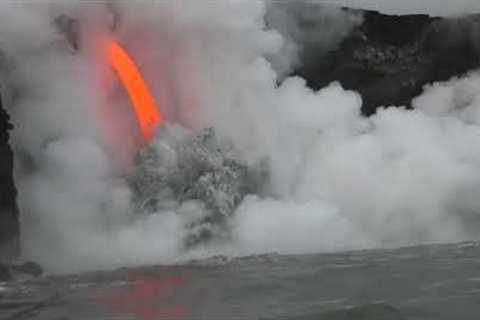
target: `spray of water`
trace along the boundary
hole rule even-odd
[[[164,2],[119,3],[115,8],[118,20],[114,33],[123,43],[127,43],[169,125],[159,131],[148,149],[134,163],[116,161],[124,149],[130,158],[138,151],[130,145],[132,115],[130,102],[120,85],[100,86],[98,59],[92,54],[95,43],[92,30],[111,30],[100,22],[109,21],[109,6],[78,3],[48,6],[2,3],[0,7],[0,46],[8,59],[4,74],[9,90],[3,92],[15,129],[11,136],[16,158],[15,179],[19,193],[22,229],[22,249],[25,257],[42,262],[52,273],[150,263],[168,263],[217,254],[237,255],[265,252],[300,253],[462,240],[476,235],[480,203],[476,194],[480,186],[480,74],[473,72],[464,78],[425,87],[425,93],[414,100],[415,111],[398,108],[381,109],[373,118],[363,118],[360,113],[362,97],[334,82],[316,93],[307,87],[303,78],[287,78],[278,86],[278,75],[267,58],[280,54],[287,40],[265,25],[266,4],[260,1],[174,1]],[[51,22],[62,12],[80,22],[80,49],[74,54],[65,38]],[[224,204],[221,227],[229,233],[189,247],[184,244],[194,230],[219,228],[211,218],[219,203]],[[113,106],[107,110],[115,116],[107,125],[99,113],[99,100],[106,100]],[[154,201],[152,206],[139,205],[138,190],[144,190]],[[331,23],[340,23],[328,30],[345,30],[345,19],[333,19]],[[204,128],[213,128],[216,138],[202,134]],[[243,181],[256,187],[243,189]],[[286,59],[282,68],[296,61]],[[232,187],[231,181],[242,182]]]

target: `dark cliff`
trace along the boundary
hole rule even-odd
[[[336,48],[325,54],[318,55],[312,50],[304,54],[308,57],[295,73],[305,78],[312,88],[318,89],[333,81],[340,81],[345,88],[359,91],[363,98],[363,112],[367,115],[373,114],[378,106],[410,106],[411,99],[421,93],[425,84],[437,81],[445,81],[452,77],[461,75],[472,69],[478,68],[480,60],[480,16],[473,16],[451,19],[434,18],[424,15],[390,16],[371,11],[363,12],[363,23],[357,26]]]
[[[17,255],[19,229],[18,214],[18,210],[16,204],[16,191],[13,179],[13,154],[9,144],[9,131],[13,128],[9,122],[9,118],[0,99],[0,259],[12,258]]]

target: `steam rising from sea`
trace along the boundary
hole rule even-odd
[[[221,150],[262,178],[260,182],[241,199],[223,224],[229,234],[186,248],[184,243],[195,221],[202,221],[209,213],[201,199],[181,201],[160,189],[158,198],[165,200],[146,215],[139,212],[128,176],[136,169],[128,159],[134,151],[128,103],[120,87],[112,85],[104,95],[98,70],[102,68],[95,56],[95,31],[110,32],[112,19],[107,6],[80,3],[51,5],[4,3],[0,4],[0,46],[5,54],[4,73],[6,90],[2,93],[15,127],[11,137],[16,159],[15,175],[22,226],[22,253],[27,258],[39,261],[53,273],[153,263],[172,263],[219,254],[236,255],[271,252],[303,253],[462,240],[475,237],[479,229],[480,151],[480,74],[474,71],[466,77],[427,86],[423,94],[414,100],[415,111],[395,107],[383,109],[369,119],[360,115],[361,96],[334,83],[316,92],[308,88],[302,78],[286,78],[279,86],[277,81],[298,57],[299,48],[275,30],[265,28],[266,4],[260,1],[172,1],[162,2],[119,3],[115,8],[119,18],[114,34],[134,55],[171,125],[160,130],[148,153],[156,159],[159,171],[176,167],[185,152],[183,147],[205,128],[213,128]],[[75,54],[52,22],[62,13],[81,21],[81,50]],[[348,31],[356,18],[333,8],[326,8],[323,14],[336,15],[334,30]],[[112,103],[115,115],[106,122],[98,108],[105,99]]]

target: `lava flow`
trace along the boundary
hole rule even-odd
[[[116,41],[109,41],[107,50],[110,63],[117,74],[121,82],[127,91],[134,108],[142,134],[147,143],[152,139],[156,129],[165,122],[146,83],[142,76],[140,71],[133,60],[123,48]]]

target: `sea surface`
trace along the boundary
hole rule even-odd
[[[101,320],[219,319],[275,319],[288,320],[360,319],[377,320],[408,319],[437,320],[480,319],[480,242],[469,242],[457,244],[432,245],[386,250],[371,250],[332,254],[288,255],[271,254],[231,259],[222,256],[178,266],[151,266],[64,276],[53,276],[0,284],[0,319],[84,320],[89,319]]]

